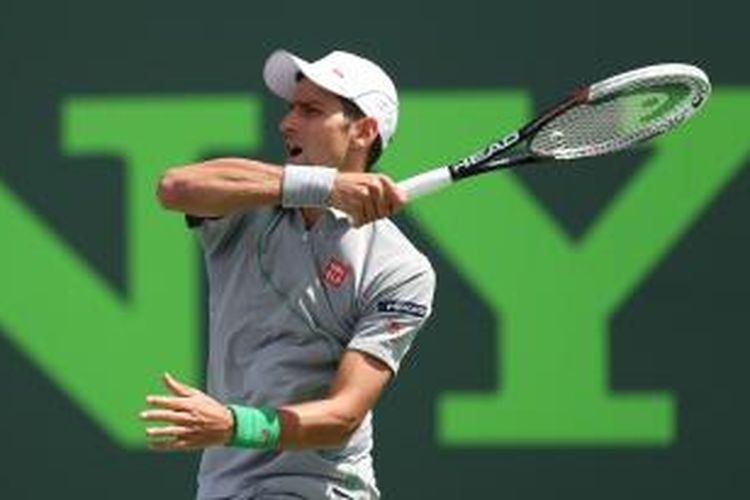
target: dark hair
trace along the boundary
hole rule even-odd
[[[365,113],[361,109],[358,105],[351,100],[337,95],[342,105],[344,116],[351,120],[357,120],[366,117]],[[382,139],[379,133],[375,140],[371,145],[368,151],[366,162],[366,171],[371,170],[372,166],[377,162],[382,154],[383,148]],[[298,71],[295,76],[295,81],[298,82],[305,78],[305,75]]]
[[[344,116],[352,120],[362,119],[367,115],[351,100],[340,96],[338,96],[342,104],[343,112]],[[379,133],[375,140],[369,148],[366,163],[366,170],[369,171],[373,165],[377,162],[381,155],[383,150],[382,145],[382,139]]]

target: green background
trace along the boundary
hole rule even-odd
[[[435,315],[376,411],[376,466],[384,498],[744,498],[750,494],[746,349],[750,232],[743,216],[750,208],[749,146],[750,68],[745,63],[747,7],[738,2],[636,2],[625,4],[594,2],[469,2],[433,4],[421,2],[263,4],[230,2],[129,3],[75,2],[42,6],[5,1],[0,19],[0,54],[4,76],[0,82],[0,374],[4,452],[0,461],[0,498],[190,498],[198,455],[153,455],[138,447],[130,401],[144,392],[144,375],[156,390],[159,370],[172,370],[194,380],[200,376],[205,318],[199,255],[175,216],[160,213],[150,200],[153,176],[171,163],[228,153],[280,160],[281,150],[275,125],[284,108],[264,90],[259,73],[269,51],[282,46],[311,59],[341,47],[379,60],[395,77],[404,98],[401,128],[381,167],[398,178],[461,155],[510,129],[568,89],[626,69],[665,60],[699,64],[711,76],[716,94],[703,113],[681,131],[645,149],[560,169],[533,168],[474,183],[417,203],[397,220],[435,264],[440,278]],[[661,439],[560,438],[483,440],[457,437],[466,429],[503,429],[495,415],[476,413],[457,430],[445,431],[441,407],[449,393],[503,393],[509,360],[528,368],[542,363],[538,352],[510,356],[503,342],[527,336],[531,346],[550,345],[549,358],[561,363],[546,376],[576,372],[582,359],[604,364],[597,372],[609,394],[640,393],[667,397],[672,410]],[[562,248],[584,249],[620,208],[632,206],[631,228],[623,237],[604,237],[598,269],[552,260],[550,273],[516,273],[515,269],[535,269],[539,227],[549,227]],[[521,392],[553,422],[580,408],[581,386],[560,382]],[[598,305],[603,312],[592,329],[606,338],[600,357],[580,357],[577,324],[557,321],[567,311],[592,312]],[[620,299],[600,304],[618,270],[650,248],[653,255]],[[672,216],[685,219],[662,246],[649,243]],[[649,179],[661,186],[652,197],[624,196]],[[591,427],[615,428],[596,418]],[[524,199],[535,208],[523,216]]]

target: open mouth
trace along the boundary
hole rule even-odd
[[[303,151],[302,147],[294,143],[290,142],[286,142],[285,147],[286,145],[287,154],[290,159],[292,159],[300,155]]]

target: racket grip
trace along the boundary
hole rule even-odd
[[[409,200],[429,194],[441,189],[449,185],[453,182],[449,167],[441,167],[409,178],[398,183],[398,187],[404,190],[407,194]]]

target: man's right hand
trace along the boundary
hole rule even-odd
[[[345,212],[351,216],[354,227],[358,227],[378,219],[388,217],[398,211],[407,201],[407,194],[401,189],[387,176],[382,174],[360,173],[337,173],[329,200],[329,205]]]

